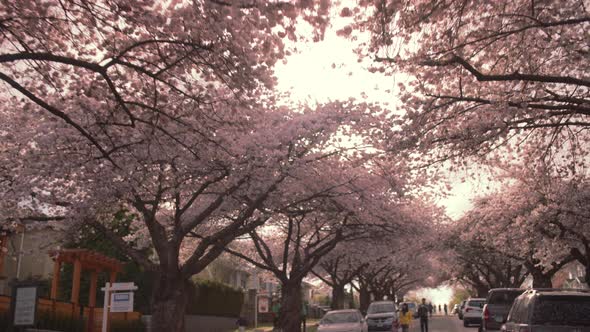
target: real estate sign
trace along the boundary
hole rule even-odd
[[[121,292],[117,293],[111,293],[111,301],[110,312],[132,312],[134,304],[134,292]]]
[[[18,286],[15,291],[14,308],[14,315],[13,326],[32,326],[35,322],[37,302],[37,286],[24,286],[26,287]]]

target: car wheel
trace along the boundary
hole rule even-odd
[[[469,322],[465,319],[463,322],[463,326],[466,327],[470,326],[469,325]]]

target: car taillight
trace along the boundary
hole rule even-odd
[[[483,317],[485,321],[489,321],[490,320],[490,316],[487,306],[484,308]]]

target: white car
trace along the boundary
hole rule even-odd
[[[368,327],[366,322],[361,313],[355,309],[350,309],[348,310],[336,310],[327,312],[319,323],[317,331],[320,332],[368,332]]]
[[[463,325],[466,327],[472,324],[481,325],[482,320],[483,308],[486,302],[486,298],[471,298],[466,301],[465,306],[463,310]]]

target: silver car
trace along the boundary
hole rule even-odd
[[[336,310],[327,312],[319,323],[317,331],[320,332],[367,332],[368,328],[367,324],[361,313],[355,309],[350,309],[348,310]]]
[[[531,290],[527,291],[518,297],[514,302],[502,331],[511,332],[531,331],[536,332],[590,332],[590,292],[579,290],[540,289],[542,290]]]

